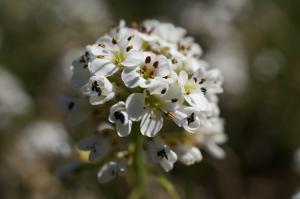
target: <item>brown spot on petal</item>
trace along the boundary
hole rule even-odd
[[[114,45],[117,44],[117,40],[114,38],[112,38],[112,42]]]

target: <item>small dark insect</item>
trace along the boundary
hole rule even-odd
[[[157,156],[168,159],[168,157],[166,153],[165,149],[161,149],[163,150],[157,152]]]
[[[121,112],[117,111],[114,113],[114,116],[116,120],[120,120],[122,124],[125,122],[125,117],[124,116]]]

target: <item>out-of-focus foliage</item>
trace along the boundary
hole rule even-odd
[[[217,160],[207,157],[200,163],[192,167],[176,166],[168,177],[175,181],[175,186],[182,198],[194,199],[203,198],[253,198],[257,199],[280,198],[289,198],[300,189],[299,158],[295,150],[300,147],[300,71],[299,66],[300,38],[300,2],[296,0],[163,0],[144,1],[136,0],[62,0],[25,0],[1,0],[0,5],[0,64],[3,66],[0,71],[0,110],[12,106],[11,111],[0,112],[0,159],[0,198],[123,198],[130,191],[123,178],[119,178],[106,186],[97,184],[95,174],[99,168],[88,164],[89,169],[82,169],[78,162],[84,158],[84,154],[79,154],[77,159],[71,158],[68,146],[77,143],[79,139],[91,133],[87,127],[94,124],[87,124],[75,130],[67,126],[63,115],[56,105],[56,100],[59,95],[71,89],[65,79],[70,75],[67,71],[71,62],[85,45],[92,42],[113,24],[123,18],[127,21],[140,21],[147,18],[153,18],[171,22],[186,28],[203,46],[205,59],[215,67],[219,67],[225,75],[225,92],[221,100],[222,115],[226,120],[226,130],[229,139],[225,146],[227,154],[226,160]],[[17,87],[9,96],[17,99],[8,104],[1,96],[7,96],[6,89],[12,89],[3,83],[2,75],[13,77]],[[158,186],[156,179],[147,179],[149,193],[156,193],[156,198],[169,198],[168,194]],[[36,140],[55,142],[54,146],[46,145],[46,149],[40,150],[40,143],[36,145]],[[65,151],[51,150],[60,144],[64,145]],[[13,114],[15,110],[21,110],[25,103],[30,104],[26,110]],[[32,149],[32,155],[26,155]],[[25,151],[21,146],[27,146]]]

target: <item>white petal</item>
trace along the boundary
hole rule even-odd
[[[103,165],[101,169],[100,170],[97,175],[98,181],[98,182],[102,183],[106,183],[112,180],[116,177],[117,173],[117,163],[113,161],[112,161],[108,163]]]
[[[144,59],[143,59],[144,57],[142,52],[138,51],[130,51],[127,56],[126,58],[121,64],[126,67],[132,67],[140,65],[142,62],[143,64]]]
[[[202,156],[201,152],[200,151],[197,147],[192,147],[190,151],[191,153],[191,155],[192,153],[194,157],[196,162],[197,162],[201,161],[203,157]]]
[[[124,69],[122,72],[121,77],[124,83],[127,87],[132,88],[139,86],[140,75],[137,73],[135,69],[134,70],[130,68],[131,69]]]
[[[109,121],[113,123],[117,122],[116,121],[114,114],[114,113],[118,111],[122,111],[125,110],[125,103],[122,101],[119,102],[115,104],[110,108]]]
[[[192,106],[193,106],[199,110],[204,111],[208,110],[210,106],[209,107],[209,103],[206,98],[202,92],[197,92],[199,93],[192,93],[188,95],[185,95],[185,100]]]
[[[221,159],[225,158],[225,153],[223,149],[216,144],[214,143],[210,143],[206,145],[205,148],[210,154],[216,158]]]
[[[102,59],[96,59],[90,64],[90,68],[91,72],[100,76],[110,76],[117,72],[119,68],[114,64],[110,62],[103,64],[103,61],[99,61]]]
[[[168,161],[172,162],[170,163],[175,163],[177,160],[177,154],[172,150],[170,150],[167,154],[168,157]]]
[[[125,125],[120,122],[117,122],[116,124],[116,128],[118,136],[123,137],[127,136],[129,135],[131,131],[132,121],[129,120],[127,124]]]
[[[142,119],[143,115],[144,115],[146,110],[145,107],[145,98],[144,94],[140,93],[133,93],[127,98],[126,103],[126,109],[128,113],[130,119],[134,121],[138,121]]]
[[[162,115],[159,111],[149,110],[143,117],[140,126],[142,135],[144,135],[150,137],[154,137],[161,129],[163,125],[163,119]]]
[[[88,69],[88,64],[85,65],[81,63],[79,63],[79,60],[75,60],[72,64],[72,74],[71,81],[74,86],[79,88],[81,87],[88,82],[89,79],[91,74],[89,68]]]
[[[188,75],[185,71],[181,71],[178,77],[178,79],[181,85],[184,85],[188,80]]]
[[[174,166],[173,163],[172,163],[169,161],[165,159],[163,159],[160,163],[160,164],[165,171],[168,172],[173,169]]]
[[[93,105],[98,105],[103,104],[109,101],[113,98],[114,98],[115,94],[116,93],[111,92],[113,93],[108,94],[110,95],[105,96],[101,95],[101,96],[96,95],[98,96],[91,96],[89,102],[90,100],[90,104]]]

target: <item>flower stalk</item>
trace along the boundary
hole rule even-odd
[[[134,186],[137,191],[139,196],[138,198],[144,198],[145,196],[145,187],[146,169],[144,159],[143,150],[144,140],[144,136],[141,135],[138,124],[133,126],[134,140],[135,146],[133,158],[133,164],[135,176]]]

